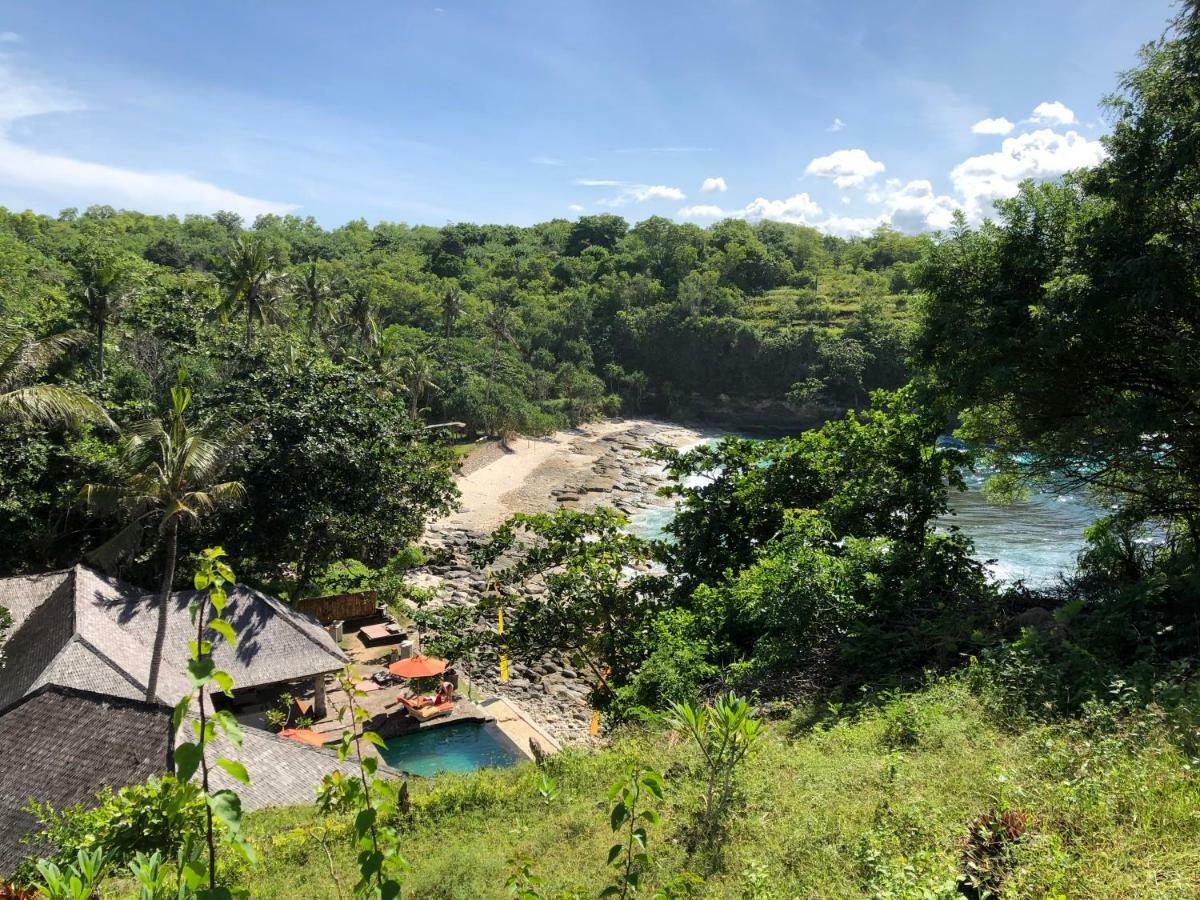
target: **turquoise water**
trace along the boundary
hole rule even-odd
[[[517,752],[491,730],[495,727],[475,722],[460,722],[429,728],[388,739],[386,748],[380,751],[385,763],[392,768],[419,776],[430,776],[443,772],[470,772],[483,768],[511,766],[521,759]]]
[[[1080,492],[1033,491],[1023,502],[1001,505],[986,501],[980,489],[987,476],[974,473],[966,478],[968,490],[964,493],[952,491],[950,497],[951,515],[942,520],[944,526],[956,526],[974,541],[976,558],[986,563],[993,578],[1004,583],[1022,581],[1030,587],[1043,587],[1074,570],[1078,553],[1084,548],[1083,530],[1106,512]],[[673,507],[657,506],[639,511],[630,516],[632,530],[643,538],[662,538],[673,516]]]

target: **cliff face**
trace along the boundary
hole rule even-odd
[[[793,434],[818,426],[830,419],[842,416],[846,412],[844,407],[818,403],[808,403],[798,406],[780,399],[721,396],[716,398],[689,395],[672,399],[670,418],[735,431],[772,434]]]

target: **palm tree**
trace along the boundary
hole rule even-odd
[[[495,301],[489,310],[484,322],[490,338],[491,346],[491,355],[488,374],[487,399],[490,403],[492,389],[495,378],[495,372],[502,343],[516,343],[512,331],[514,317],[510,308]]]
[[[218,506],[239,498],[244,490],[237,481],[218,481],[231,448],[204,430],[192,430],[183,418],[191,400],[191,391],[181,384],[171,389],[171,407],[164,421],[155,417],[132,426],[122,440],[118,482],[106,485],[88,484],[80,495],[91,511],[123,512],[128,521],[121,531],[89,556],[108,567],[141,546],[149,529],[155,528],[163,549],[163,565],[158,601],[158,617],[146,691],[146,701],[155,701],[167,626],[168,606],[175,576],[179,528],[195,522]]]
[[[454,326],[464,310],[464,305],[461,294],[457,287],[451,287],[444,295],[441,303],[444,337],[448,343],[452,336]]]
[[[342,324],[356,333],[364,347],[370,348],[376,346],[378,342],[379,329],[369,295],[364,291],[358,290],[351,293],[349,301],[344,304],[341,311]]]
[[[136,288],[128,281],[126,268],[114,254],[90,257],[83,265],[80,272],[82,284],[81,301],[93,331],[95,343],[95,363],[97,378],[102,383],[105,377],[105,335],[107,326],[121,307],[131,300],[136,294]]]
[[[266,322],[276,295],[276,289],[284,277],[276,270],[277,260],[261,238],[241,235],[228,256],[217,259],[218,274],[226,293],[219,310],[225,320],[231,313],[244,305],[246,314],[245,346],[248,350],[251,343],[255,321]]]
[[[413,418],[417,418],[420,410],[420,400],[428,390],[440,392],[441,388],[433,382],[433,365],[424,353],[414,352],[408,355],[402,363],[404,387],[410,398],[410,412]]]
[[[333,311],[333,288],[330,280],[321,273],[316,260],[312,260],[297,284],[297,299],[307,311],[307,341],[312,343],[321,323],[331,318]]]
[[[47,424],[65,424],[74,428],[86,421],[113,426],[111,419],[99,403],[77,390],[57,385],[33,383],[33,379],[51,362],[86,342],[87,334],[78,331],[66,332],[36,340],[29,330],[10,323],[0,323],[0,420]]]

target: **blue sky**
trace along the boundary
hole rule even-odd
[[[1167,0],[870,0],[691,0],[687,2],[394,0],[386,3],[60,2],[0,5],[0,205],[48,212],[103,203],[155,212],[294,211],[332,227],[354,218],[440,225],[452,221],[526,223],[614,211],[635,221],[657,214],[704,224],[729,215],[803,222],[837,234],[862,233],[883,220],[909,230],[942,226],[957,207],[976,220],[1023,177],[1049,177],[1099,158],[1104,123],[1097,106],[1142,44],[1160,34],[1173,8]]]

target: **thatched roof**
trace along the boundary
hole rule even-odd
[[[11,611],[15,623],[5,647],[6,661],[0,671],[0,711],[46,683],[133,699],[144,698],[157,617],[157,598],[120,581],[106,577],[83,565],[62,572],[0,580],[0,604]],[[315,620],[260,592],[239,585],[230,591],[226,615],[240,638],[236,649],[218,639],[213,650],[217,665],[231,675],[238,690],[307,678],[341,669],[347,658]],[[196,592],[173,593],[168,610],[168,630],[157,698],[171,705],[188,690],[183,675],[189,652],[188,643],[195,635],[188,608]]]
[[[114,789],[139,782],[168,770],[173,749],[169,710],[163,706],[49,686],[29,694],[0,717],[0,873],[9,873],[30,850],[19,839],[37,826],[35,818],[24,811],[30,799],[51,803],[56,809],[91,802],[104,785]]]
[[[10,873],[24,856],[35,851],[19,840],[37,826],[35,818],[24,812],[29,801],[48,802],[58,809],[79,803],[89,806],[103,787],[118,789],[174,770],[173,752],[176,740],[192,740],[192,721],[184,721],[178,738],[172,733],[170,709],[163,705],[47,685],[26,695],[0,716],[0,876]],[[246,766],[252,782],[244,786],[215,766],[210,773],[210,790],[235,789],[246,811],[271,806],[312,804],[324,776],[338,769],[351,778],[359,772],[353,762],[341,763],[332,751],[316,748],[243,725],[243,747],[236,749],[220,736],[210,748],[210,759],[221,756],[238,759]],[[395,775],[391,770],[380,766],[381,773]]]

